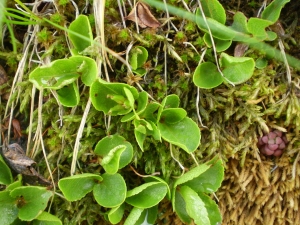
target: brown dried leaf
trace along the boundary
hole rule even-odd
[[[132,9],[132,10],[126,18],[128,20],[135,22],[137,21],[138,25],[142,28],[150,27],[151,28],[156,28],[160,26],[161,25],[158,20],[154,17],[146,4],[141,2],[136,3],[136,7]]]
[[[8,80],[8,78],[6,72],[2,66],[0,64],[0,85],[1,85],[7,82]]]
[[[15,143],[12,144],[8,145],[4,144],[2,148],[2,153],[3,157],[11,169],[20,174],[31,177],[36,177],[39,183],[48,185],[52,183],[47,180],[34,169],[33,166],[37,163],[26,155],[25,152],[19,144]]]

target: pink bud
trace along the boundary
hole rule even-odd
[[[266,144],[267,144],[269,139],[268,138],[267,136],[263,136],[262,139],[262,141]]]
[[[268,144],[275,144],[275,139],[269,139],[268,142]]]
[[[278,130],[274,130],[276,131],[272,131],[278,136],[276,137],[282,137],[282,132]]]
[[[268,135],[268,138],[271,139],[275,139],[277,135],[276,133],[272,132],[271,131]]]
[[[285,143],[288,143],[288,141],[285,135],[283,138],[282,138]]]
[[[265,144],[262,140],[262,138],[261,136],[258,140],[258,146],[261,146]]]
[[[279,156],[284,152],[281,150],[276,150],[273,155],[277,157],[278,156]]]
[[[275,143],[279,145],[279,143],[280,145],[283,141],[281,137],[277,137],[276,136]]]
[[[283,142],[279,145],[278,149],[284,149],[286,146],[284,142]]]
[[[278,149],[278,145],[276,144],[268,144],[267,146],[270,150],[274,151]]]
[[[262,152],[266,155],[273,155],[274,151],[271,150],[266,146],[264,147]]]

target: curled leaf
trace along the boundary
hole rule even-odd
[[[160,26],[161,25],[157,20],[152,14],[148,6],[144,3],[138,2],[135,7],[136,8],[133,8],[129,15],[125,18],[128,20],[130,20],[134,22],[137,21],[138,25],[142,28],[150,27],[151,28],[156,28]]]

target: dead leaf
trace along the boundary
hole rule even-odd
[[[242,43],[238,43],[235,47],[234,52],[234,56],[237,57],[242,57],[246,51],[247,51],[249,46],[246,44]]]
[[[8,78],[6,72],[2,66],[0,64],[0,85],[1,85],[7,82],[8,80]]]
[[[146,4],[141,2],[136,3],[136,7],[132,9],[132,10],[126,18],[128,20],[135,22],[137,21],[138,25],[142,28],[150,27],[151,28],[156,28],[160,26],[161,25],[158,20],[154,17]],[[136,10],[136,15],[135,13]]]
[[[31,177],[35,177],[37,178],[39,183],[48,185],[52,183],[47,180],[34,169],[33,166],[37,163],[26,155],[25,152],[22,148],[18,143],[14,143],[9,145],[4,144],[2,148],[2,154],[4,159],[11,169],[20,174]]]

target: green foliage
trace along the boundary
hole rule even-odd
[[[1,155],[0,156],[0,172],[1,170],[0,177],[0,184],[8,185],[9,184],[13,182],[13,178],[11,172],[9,168],[6,164]]]

